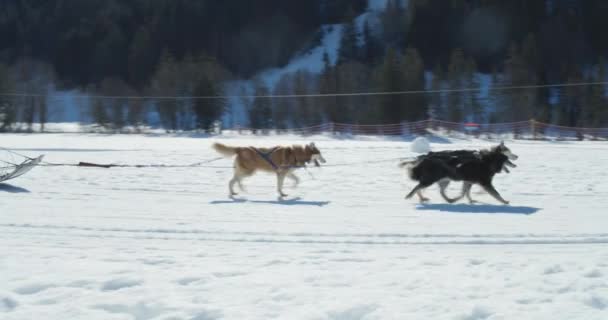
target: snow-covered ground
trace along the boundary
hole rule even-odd
[[[607,178],[608,144],[604,142],[506,142],[520,158],[511,173],[496,176],[496,187],[513,206],[502,206],[476,188],[473,195],[485,205],[443,204],[435,187],[427,192],[434,202],[423,206],[402,198],[413,186],[393,161],[377,161],[412,156],[409,142],[400,140],[273,137],[255,139],[231,136],[218,139],[233,145],[263,145],[305,143],[314,138],[328,162],[324,168],[298,173],[303,181],[298,189],[288,189],[291,200],[280,202],[276,199],[274,177],[263,173],[248,180],[242,202],[228,200],[226,184],[231,175],[230,160],[220,160],[205,168],[102,169],[67,167],[40,167],[0,188],[0,320],[41,319],[399,319],[608,319],[608,191]],[[46,154],[46,161],[74,163],[79,161],[138,164],[188,164],[218,157],[209,147],[216,139],[176,136],[48,135],[0,135],[0,145],[30,155]],[[491,142],[456,140],[431,146],[436,150],[487,147]]]

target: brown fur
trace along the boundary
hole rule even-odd
[[[287,196],[282,192],[282,188],[285,177],[288,177],[294,181],[296,186],[299,182],[299,178],[292,173],[297,169],[304,167],[313,160],[314,155],[321,156],[320,152],[313,143],[305,146],[296,145],[288,146],[279,146],[275,148],[233,147],[218,143],[214,143],[213,148],[219,153],[227,157],[231,157],[236,155],[234,163],[234,175],[229,184],[230,197],[236,195],[233,187],[236,182],[242,190],[242,179],[253,175],[257,170],[277,173],[277,190],[281,197]],[[276,168],[257,152],[256,149],[263,154],[268,154],[271,161],[275,164]]]

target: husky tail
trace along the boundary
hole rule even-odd
[[[408,159],[401,162],[397,165],[401,168],[405,168],[408,172],[408,176],[413,180],[418,180],[417,176],[414,172],[415,167],[421,162],[421,159],[417,158],[413,158],[415,159]]]
[[[239,148],[237,147],[233,147],[227,146],[221,143],[220,143],[215,142],[212,146],[217,152],[226,157],[230,157],[234,155],[238,152]]]
[[[419,161],[418,159],[407,159],[409,160],[405,160],[399,163],[399,168],[408,168],[416,165]]]

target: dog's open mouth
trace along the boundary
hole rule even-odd
[[[311,159],[311,160],[317,168],[321,166],[320,164],[326,162],[324,158],[319,154],[314,154]]]
[[[502,152],[505,156],[507,156],[509,160],[517,160],[519,157],[515,154],[510,151],[511,150],[507,150]]]

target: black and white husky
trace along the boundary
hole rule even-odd
[[[417,194],[421,202],[429,201],[422,195],[421,191],[435,183],[439,183],[441,196],[448,202],[452,203],[461,199],[466,195],[470,203],[474,203],[469,193],[473,184],[478,184],[493,197],[504,204],[510,203],[503,199],[493,186],[492,181],[494,175],[502,171],[509,172],[506,166],[515,167],[511,160],[516,160],[518,156],[513,154],[502,141],[499,145],[488,150],[475,151],[469,150],[463,150],[432,152],[418,157],[414,160],[402,162],[400,167],[408,167],[410,178],[420,183],[406,196],[406,200]],[[451,180],[456,181],[464,181],[461,195],[456,198],[450,198],[444,193]]]

